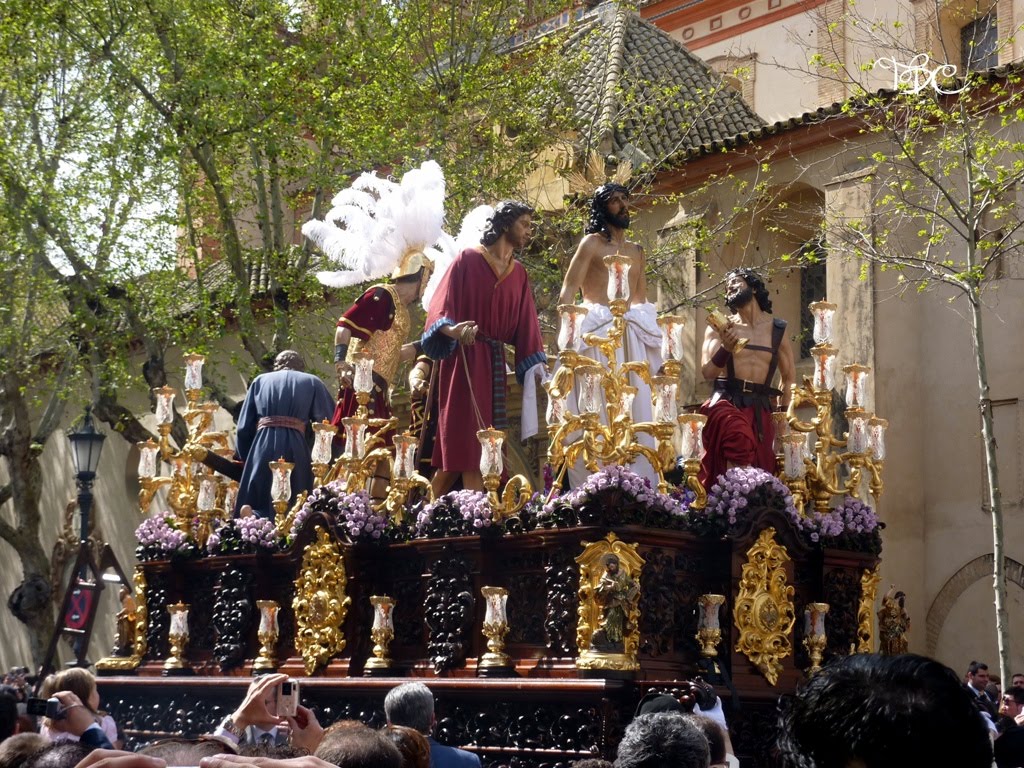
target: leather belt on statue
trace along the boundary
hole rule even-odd
[[[257,424],[257,429],[274,428],[285,428],[292,429],[299,432],[300,434],[304,434],[306,429],[306,422],[301,419],[285,416],[268,416],[260,418]]]

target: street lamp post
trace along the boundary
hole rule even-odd
[[[70,665],[87,667],[91,665],[85,658],[93,621],[95,616],[97,595],[94,582],[89,582],[89,564],[92,559],[89,555],[90,516],[93,503],[92,485],[98,468],[105,436],[96,429],[91,416],[91,408],[87,405],[80,427],[67,433],[75,465],[80,517],[80,537],[77,563],[62,613],[62,620],[66,629],[74,632],[73,648],[77,659]]]
[[[68,438],[71,445],[76,472],[76,479],[78,487],[78,501],[81,519],[80,543],[83,544],[88,541],[91,508],[93,503],[92,484],[95,478],[106,435],[97,431],[91,417],[91,407],[86,407],[82,423],[79,428],[68,433]]]

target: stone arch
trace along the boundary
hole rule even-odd
[[[994,564],[994,556],[990,553],[978,557],[963,566],[947,580],[931,603],[926,618],[926,648],[929,656],[936,653],[940,633],[950,612],[957,601],[967,588],[982,578],[991,577]],[[1014,559],[1006,557],[1006,580],[1024,588],[1024,565]]]

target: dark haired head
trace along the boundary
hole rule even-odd
[[[237,748],[237,754],[250,758],[266,758],[274,760],[286,760],[307,755],[307,750],[287,744],[258,743],[250,744],[244,744],[240,743]],[[168,761],[169,766],[174,764]]]
[[[481,238],[483,245],[490,246],[496,243],[504,233],[508,231],[519,218],[525,215],[532,215],[535,210],[521,201],[508,200],[499,203],[495,208],[494,212],[487,222]]]
[[[305,365],[302,357],[296,350],[282,350],[275,358],[273,367],[274,371],[289,370],[300,371],[305,371]]]
[[[727,755],[724,730],[720,724],[707,716],[694,714],[685,715],[697,726],[708,740],[711,765],[725,764]]]
[[[366,727],[349,727],[326,734],[314,755],[340,768],[402,768],[402,755],[398,748],[382,733]]]
[[[976,675],[978,672],[983,670],[986,671],[989,669],[987,664],[981,662],[975,661],[971,661],[968,667],[968,674],[972,676]]]
[[[36,753],[48,747],[50,743],[44,736],[33,732],[22,732],[4,739],[0,745],[0,768],[19,768],[24,765],[29,758]]]
[[[726,281],[735,276],[742,278],[748,285],[761,310],[767,313],[772,313],[772,305],[766,285],[760,275],[753,269],[744,267],[731,270],[726,276]],[[736,305],[727,298],[726,305],[734,312],[740,306],[744,305],[746,301],[736,303]]]
[[[664,712],[637,716],[627,727],[618,747],[615,768],[709,768],[709,749],[707,739],[693,722],[680,713]]]
[[[427,737],[418,731],[410,727],[397,725],[388,725],[380,731],[395,745],[402,754],[403,762],[403,768],[430,768],[430,745]]]
[[[60,742],[52,743],[47,747],[31,756],[24,764],[24,768],[73,768],[94,749],[80,742],[62,741]]]
[[[914,765],[946,765],[961,768],[991,768],[992,750],[987,724],[974,705],[974,696],[964,688],[953,671],[934,660],[911,654],[888,656],[863,654],[838,658],[815,675],[792,696],[780,700],[778,746],[784,768],[845,768],[853,764],[869,768]]]
[[[1008,696],[1014,700],[1017,704],[1024,705],[1024,687],[1020,686],[1012,686],[1002,693],[1004,696]]]
[[[608,227],[610,223],[622,229],[629,228],[629,215],[625,212],[625,217],[617,220],[609,218],[608,204],[613,194],[620,193],[628,198],[630,194],[628,189],[621,184],[609,182],[597,188],[591,201],[589,218],[585,230],[585,234],[602,234],[610,241],[611,233]]]

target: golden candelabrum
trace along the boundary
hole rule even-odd
[[[512,665],[510,657],[504,650],[504,639],[509,630],[506,609],[508,590],[502,587],[484,586],[480,589],[485,601],[485,616],[482,627],[482,633],[487,639],[487,653],[481,656],[478,662],[478,674],[486,675],[498,670],[508,670]]]
[[[390,596],[371,596],[369,600],[373,609],[373,621],[370,632],[370,637],[374,645],[372,650],[373,656],[366,661],[365,669],[370,672],[390,669],[389,646],[394,637],[393,611],[395,602]]]
[[[401,518],[413,490],[430,495],[430,482],[415,470],[418,439],[409,433],[394,435],[391,447],[386,444],[386,435],[397,428],[398,418],[369,418],[368,404],[374,388],[373,373],[374,359],[364,350],[355,355],[353,383],[357,405],[356,415],[341,420],[345,436],[345,445],[343,453],[326,473],[317,475],[319,482],[343,480],[346,488],[353,491],[369,488],[376,477],[388,477],[388,488],[386,496],[373,502],[372,507],[375,511],[385,510],[394,518]],[[318,456],[314,453],[314,470],[316,473]]]
[[[503,446],[505,435],[504,431],[490,427],[476,432],[481,446],[480,470],[483,477],[483,483],[488,496],[488,502],[492,510],[492,520],[498,522],[515,514],[525,505],[532,495],[532,486],[523,475],[516,475],[510,478],[499,496],[501,476],[504,469]]]
[[[725,596],[720,594],[701,594],[698,599],[698,629],[696,638],[701,647],[701,657],[710,659],[718,656],[718,645],[721,640],[722,634],[719,615],[721,606],[725,603]]]
[[[192,672],[185,658],[189,642],[189,632],[188,619],[189,605],[179,602],[166,606],[170,616],[170,626],[168,634],[169,654],[163,665],[164,675],[180,675]]]
[[[824,622],[830,608],[829,604],[822,602],[815,602],[807,605],[804,612],[804,635],[803,644],[809,656],[810,666],[807,671],[808,675],[813,675],[821,669],[821,664],[827,643],[827,639]]]
[[[189,354],[186,358],[185,383],[186,407],[182,413],[188,432],[187,442],[179,450],[172,441],[171,434],[175,416],[174,402],[178,393],[173,387],[165,386],[153,389],[160,442],[150,439],[137,444],[140,453],[138,472],[140,485],[139,508],[143,515],[148,514],[156,493],[165,488],[167,503],[180,529],[189,530],[194,519],[199,521],[196,534],[199,545],[203,547],[212,529],[214,520],[231,514],[239,483],[201,464],[208,452],[213,451],[226,458],[233,455],[225,432],[211,430],[218,405],[212,402],[201,402],[203,394],[202,369],[205,359],[203,355]],[[169,467],[169,474],[161,474],[164,464]]]
[[[286,461],[282,456],[278,459],[269,463],[272,478],[271,487],[271,499],[275,514],[275,518],[279,523],[285,519],[292,493],[291,486],[291,474],[294,469],[294,463]]]
[[[589,310],[583,306],[559,305],[560,318],[558,368],[546,386],[549,400],[547,415],[550,442],[549,461],[556,474],[552,494],[559,488],[569,467],[580,461],[593,473],[603,465],[629,465],[641,456],[647,459],[657,473],[659,492],[669,491],[663,474],[675,466],[677,457],[675,442],[677,429],[696,431],[696,450],[682,461],[687,485],[698,496],[693,507],[702,508],[707,497],[697,478],[703,420],[678,412],[677,397],[683,358],[683,317],[669,315],[658,319],[662,330],[662,355],[665,361],[661,371],[651,371],[647,361],[618,361],[618,352],[622,348],[630,297],[628,273],[633,260],[617,254],[603,258],[608,271],[608,295],[612,321],[605,334],[581,333],[582,320]],[[632,416],[632,405],[638,389],[629,382],[633,374],[651,389],[652,421],[635,422]],[[603,361],[579,353],[582,343],[599,351]],[[655,448],[640,441],[641,434],[652,437]],[[575,392],[575,413],[568,399]]]
[[[260,621],[257,636],[260,646],[259,653],[253,664],[253,672],[268,672],[277,669],[276,647],[279,637],[279,621],[278,616],[280,609],[279,603],[273,600],[257,600],[257,607],[260,612]]]
[[[885,432],[889,422],[870,413],[867,407],[869,367],[859,364],[845,365],[842,370],[847,375],[845,392],[847,431],[841,436],[834,433],[833,390],[836,386],[837,350],[831,343],[836,305],[820,300],[809,305],[815,319],[814,332],[815,345],[810,352],[814,361],[814,375],[800,386],[795,385],[785,418],[776,418],[783,480],[791,490],[795,505],[802,514],[811,504],[817,512],[827,513],[833,497],[849,495],[864,501],[869,492],[876,506],[883,489],[882,473],[885,456]],[[808,420],[801,420],[801,408],[811,406],[815,410]]]

